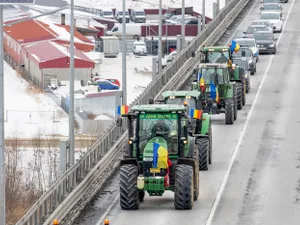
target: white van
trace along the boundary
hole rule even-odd
[[[120,23],[124,22],[123,21],[123,12],[121,9],[120,11],[116,10],[115,13],[115,19]],[[125,11],[126,23],[129,23],[130,21],[129,12],[127,11]]]
[[[141,25],[144,25],[142,24],[126,24],[126,37],[131,38],[138,40],[140,38],[141,34]],[[106,32],[107,35],[109,36],[113,36],[122,37],[123,24],[116,24],[112,29]]]

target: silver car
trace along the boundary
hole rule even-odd
[[[260,11],[270,11],[279,12],[282,19],[282,9],[283,9],[281,5],[277,3],[266,3],[262,5],[260,9],[262,10]]]
[[[270,21],[268,20],[258,19],[253,21],[252,21],[251,25],[264,25],[268,27],[269,27],[270,30],[273,30],[273,27]]]

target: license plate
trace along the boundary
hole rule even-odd
[[[161,171],[161,169],[159,168],[150,168],[150,173],[160,173]]]

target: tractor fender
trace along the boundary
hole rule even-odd
[[[183,165],[181,164],[192,166],[195,171],[195,161],[194,159],[186,158],[178,158],[177,161],[177,165]]]
[[[195,134],[194,136],[196,139],[202,137],[200,138],[205,138],[209,139],[209,136],[205,134]]]
[[[194,154],[195,140],[197,139],[194,137],[190,137],[188,143],[188,156],[186,156],[192,159]]]
[[[202,121],[201,134],[207,135],[208,134],[211,120],[210,119],[210,115],[207,113],[203,113],[202,117]]]
[[[131,164],[138,166],[138,164],[137,159],[133,158],[127,158],[122,160],[121,160],[120,164],[121,166],[130,164],[133,165]]]
[[[233,83],[232,81],[230,86],[232,87],[228,89],[227,88],[226,99],[231,98],[233,98],[233,92],[236,85],[236,82]]]

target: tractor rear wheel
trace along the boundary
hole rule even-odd
[[[240,110],[242,109],[243,105],[243,83],[237,83],[237,109]]]
[[[209,131],[209,135],[208,133],[209,137],[209,164],[213,163],[212,162],[212,130],[211,123],[210,121]]]
[[[121,166],[120,171],[120,205],[122,210],[134,210],[139,208],[139,192],[137,188],[137,184],[138,168],[136,165],[128,164]]]
[[[225,102],[225,123],[228,124],[233,124],[234,122],[234,99],[226,99]]]
[[[142,202],[143,202],[145,194],[145,192],[143,189],[141,192],[140,190],[138,194],[139,196],[139,201]]]
[[[175,209],[183,210],[186,209],[191,209],[193,208],[194,198],[193,193],[194,195],[194,186],[193,182],[194,178],[193,167],[188,165],[181,164],[176,166],[175,173],[175,185],[174,189],[175,195],[175,199],[174,203]]]
[[[194,174],[194,194],[193,192],[194,201],[197,201],[198,200],[199,192],[199,156],[198,149],[195,143],[194,149],[194,153],[193,158],[195,163]]]
[[[204,170],[208,170],[209,158],[209,138],[201,138],[201,137],[196,139],[196,145],[198,149],[199,157],[199,169],[203,171]]]
[[[237,95],[238,91],[237,85],[234,86],[233,94],[234,108],[234,120],[238,119],[237,118],[237,111],[238,111],[237,107],[237,103],[238,97],[237,98],[238,94]]]
[[[246,93],[247,87],[246,80],[244,80],[242,84],[243,89],[242,90],[242,99],[243,107],[245,105],[246,101]]]

